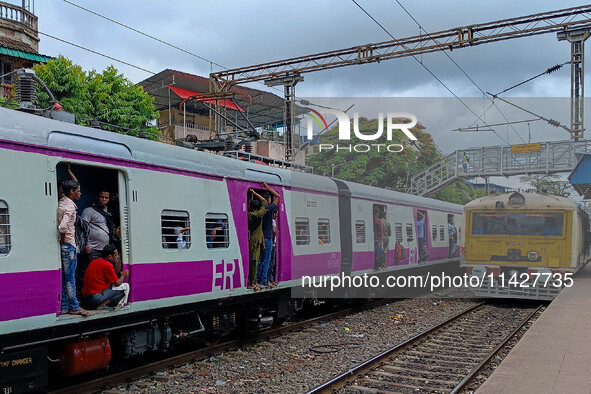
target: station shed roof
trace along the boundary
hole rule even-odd
[[[576,157],[578,158],[578,162],[572,172],[569,174],[568,179],[570,183],[579,194],[585,199],[591,199],[591,153],[575,153]]]
[[[208,94],[210,81],[208,77],[203,77],[171,69],[167,69],[144,80],[139,83],[149,95],[154,97],[156,109],[161,111],[171,108],[180,108],[181,104],[187,100],[188,92],[198,93],[196,95]],[[238,111],[245,113],[253,127],[283,125],[284,99],[273,93],[243,86],[233,86],[230,90],[234,95],[233,100],[222,100],[222,106],[237,113],[232,115],[232,117],[242,118]],[[209,107],[200,101],[189,101],[186,106],[186,111],[205,116],[209,116]],[[302,114],[307,112],[304,107],[296,106],[296,114]]]

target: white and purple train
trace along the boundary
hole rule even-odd
[[[48,377],[60,373],[69,376],[107,367],[111,361],[155,350],[164,350],[194,336],[222,335],[234,329],[247,329],[248,324],[262,325],[286,318],[294,307],[290,289],[301,285],[301,276],[374,273],[373,209],[385,211],[392,227],[387,265],[380,274],[418,266],[417,213],[425,214],[426,265],[438,265],[459,258],[455,250],[449,250],[448,219],[461,223],[462,206],[310,174],[247,162],[58,121],[0,107],[0,325],[0,385],[7,393],[41,389],[48,384]],[[111,189],[112,205],[121,226],[121,257],[123,266],[129,270],[130,295],[128,304],[120,310],[95,312],[91,317],[60,315],[61,265],[57,227],[58,182],[67,179],[66,166],[68,161],[82,186],[82,199],[77,203],[80,211],[92,202],[101,188]],[[277,224],[276,273],[277,288],[255,292],[246,288],[248,275],[248,248],[247,201],[249,188],[260,189],[263,180],[281,195]],[[208,223],[222,221],[227,229],[208,245],[206,238]],[[179,226],[191,228],[185,234],[187,249],[174,248],[174,229]]]

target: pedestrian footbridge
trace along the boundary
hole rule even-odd
[[[537,174],[551,174],[572,171],[578,161],[574,153],[591,153],[591,140],[574,141],[567,141],[533,143],[520,145],[488,147],[459,150],[447,156],[423,171],[411,177],[407,192],[412,194],[424,196],[431,194],[456,181],[476,177],[507,176]]]

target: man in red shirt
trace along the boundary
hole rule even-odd
[[[119,256],[116,246],[111,244],[104,247],[102,251],[102,257],[94,260],[90,263],[84,276],[84,285],[81,293],[86,297],[85,303],[88,307],[93,309],[102,306],[115,306],[123,300],[129,290],[129,285],[122,283],[129,274],[129,270],[124,270],[118,278],[115,272],[114,265],[118,260]]]

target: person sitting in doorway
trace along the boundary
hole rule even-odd
[[[124,283],[125,278],[129,275],[129,270],[123,270],[118,278],[115,272],[114,263],[119,260],[119,255],[115,245],[109,244],[103,248],[102,257],[94,260],[90,263],[84,277],[84,284],[82,292],[85,298],[85,305],[90,309],[95,309],[102,306],[119,307],[123,306],[127,300],[130,288],[128,283]]]

